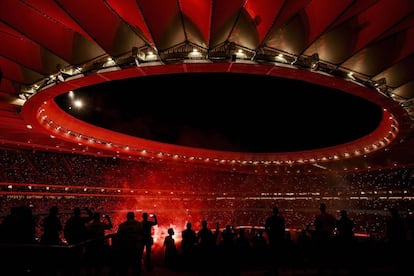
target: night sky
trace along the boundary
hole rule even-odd
[[[352,141],[370,133],[378,126],[382,113],[380,107],[361,98],[336,90],[315,85],[301,81],[285,79],[269,76],[227,73],[186,73],[143,77],[125,80],[120,80],[83,88],[75,91],[75,99],[82,99],[84,106],[80,109],[67,107],[73,105],[66,94],[57,97],[56,102],[73,116],[95,125],[133,136],[173,144],[217,150],[260,153],[269,152],[289,152],[322,148]]]

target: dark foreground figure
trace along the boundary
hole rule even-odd
[[[233,250],[216,247],[211,256],[207,256],[195,248],[191,264],[187,262],[179,253],[175,265],[167,267],[164,261],[164,253],[162,247],[154,248],[152,257],[153,268],[149,270],[143,268],[141,275],[270,275],[409,275],[408,271],[412,271],[412,261],[409,254],[412,244],[408,243],[403,245],[363,238],[355,240],[354,244],[348,244],[346,248],[341,246],[331,248],[331,254],[320,253],[311,241],[297,240],[285,249],[284,255],[277,262],[279,267],[274,271],[273,260],[269,257],[266,247],[257,248],[251,247],[242,249],[236,245]],[[76,246],[85,246],[85,244],[74,246],[61,245],[21,244],[12,244],[2,243],[0,247],[0,255],[2,262],[1,275],[49,275],[53,276],[78,275],[90,276],[87,271],[88,265],[79,252],[83,252]],[[102,269],[99,275],[106,276],[120,276],[119,267],[122,263],[109,250],[107,258],[102,259]],[[205,265],[208,260],[209,265]]]

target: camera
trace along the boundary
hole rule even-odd
[[[154,217],[154,214],[151,214],[148,216],[153,217]]]

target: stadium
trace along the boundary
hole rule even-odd
[[[237,0],[215,1],[117,1],[113,0],[67,1],[4,0],[0,2],[0,182],[1,218],[5,218],[14,206],[27,205],[37,220],[36,239],[42,235],[41,221],[48,213],[51,206],[59,206],[61,222],[65,222],[78,205],[112,216],[114,233],[128,211],[157,214],[160,223],[154,230],[155,245],[160,247],[169,227],[175,228],[177,243],[187,222],[192,222],[196,230],[200,229],[202,220],[207,220],[210,226],[261,229],[274,206],[278,207],[285,218],[287,230],[295,239],[306,226],[312,226],[320,204],[325,202],[330,212],[339,218],[339,210],[346,210],[355,223],[354,233],[362,239],[382,241],[387,239],[387,221],[390,209],[397,209],[403,218],[410,218],[414,207],[412,108],[414,75],[410,72],[414,62],[414,4],[409,1],[241,1]]]

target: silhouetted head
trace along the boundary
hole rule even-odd
[[[145,220],[149,219],[148,218],[148,214],[149,213],[145,212],[142,214],[142,218]]]
[[[81,211],[80,207],[76,207],[73,209],[74,215],[79,216],[81,215]]]
[[[396,216],[400,215],[399,214],[398,210],[396,209],[398,208],[392,207],[388,210],[390,210],[390,214],[395,217]]]
[[[128,212],[126,216],[127,219],[130,220],[135,218],[135,216],[134,212]]]
[[[101,213],[99,212],[94,212],[93,216],[93,220],[98,221],[100,220]]]
[[[319,211],[325,212],[326,210],[326,204],[324,203],[320,203],[319,209],[321,210]]]
[[[50,211],[50,214],[55,215],[59,214],[58,213],[58,209],[59,211],[58,206],[52,206],[49,211]]]

